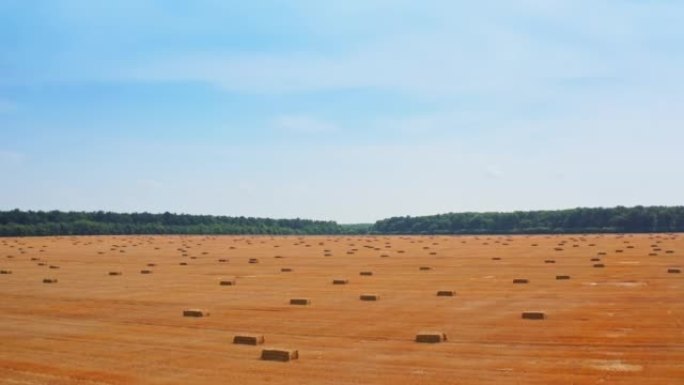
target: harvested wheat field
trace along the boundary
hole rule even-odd
[[[0,280],[0,384],[524,384],[680,384],[684,382],[684,256],[684,236],[661,234],[653,235],[346,237],[259,237],[145,236],[0,238]],[[438,336],[425,344],[415,340],[425,330]],[[359,300],[370,294],[376,300]]]

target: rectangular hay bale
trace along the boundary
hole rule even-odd
[[[455,292],[451,290],[441,290],[437,292],[437,296],[454,296],[455,294]]]
[[[542,320],[546,318],[545,313],[540,311],[526,311],[522,313],[521,317],[522,319],[535,320]]]
[[[289,362],[287,361],[298,359],[298,351],[291,349],[282,349],[270,348],[268,349],[263,349],[261,355],[262,360],[272,361]]]
[[[529,280],[527,279],[523,279],[519,278],[517,279],[513,279],[513,284],[525,284],[529,283]]]
[[[376,294],[361,294],[360,296],[360,300],[365,301],[377,301],[379,298],[380,297]]]
[[[183,310],[183,316],[186,317],[204,317],[209,316],[209,312],[199,309],[185,309],[187,310]]]
[[[264,336],[262,335],[253,335],[250,334],[246,335],[238,335],[234,336],[233,340],[233,344],[253,345],[257,345],[262,344],[265,342]]]
[[[441,332],[419,332],[415,338],[415,342],[422,343],[438,343],[447,341],[447,337],[445,333]]]
[[[295,299],[290,299],[290,305],[308,305],[310,304],[310,300],[309,299],[301,298],[293,298]]]

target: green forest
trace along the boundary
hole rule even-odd
[[[0,211],[0,236],[84,235],[151,234],[266,234],[281,235],[300,234],[304,235],[325,234],[338,234],[344,231],[343,227],[332,221],[318,221],[302,219],[278,219],[179,214],[166,213],[160,214],[141,213],[85,212],[41,211],[27,211],[14,210],[10,211]]]
[[[596,208],[579,208],[564,210],[470,213],[450,213],[437,215],[413,217],[396,217],[380,220],[373,224],[342,225],[332,221],[322,221],[302,219],[277,219],[164,213],[160,214],[140,213],[37,211],[0,211],[0,236],[92,235],[143,234],[250,234],[261,235],[386,234],[530,234],[553,233],[636,233],[659,232],[684,232],[684,206],[665,207],[661,206],[645,207],[634,207]]]
[[[637,233],[660,232],[684,232],[684,206],[665,207],[661,206],[646,207],[637,206],[629,208],[625,207],[605,208],[579,208],[564,210],[542,211],[493,212],[485,213],[453,213],[415,217],[395,217],[378,221],[373,226],[371,231],[380,234],[526,234],[549,233]]]

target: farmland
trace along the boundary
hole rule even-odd
[[[588,235],[546,236],[111,236],[0,238],[0,384],[422,384],[675,384],[684,376],[684,237],[674,234]],[[299,358],[285,363],[260,360],[262,348],[297,349]],[[438,343],[416,343],[416,335],[425,331],[444,333],[447,339]],[[243,334],[265,336],[257,346],[233,343],[234,336]],[[201,309],[203,317],[183,317],[187,309]]]

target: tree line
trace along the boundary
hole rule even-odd
[[[340,234],[348,230],[333,221],[321,221],[302,219],[280,219],[179,214],[175,214],[167,212],[162,214],[141,213],[85,212],[41,211],[23,211],[17,209],[9,211],[0,211],[0,236],[86,235],[151,234],[252,234],[293,235]]]
[[[94,235],[165,234],[212,234],[315,235],[356,234],[505,234],[584,233],[684,232],[684,206],[620,207],[612,208],[578,208],[565,210],[467,213],[452,213],[414,217],[394,217],[377,221],[373,224],[342,225],[334,221],[324,221],[301,219],[280,219],[181,214],[165,213],[161,214],[139,213],[38,211],[0,211],[0,236]]]
[[[371,228],[371,233],[384,234],[514,234],[557,233],[638,233],[661,232],[684,232],[684,206],[665,207],[661,206],[644,207],[638,206],[630,208],[619,206],[614,208],[579,208],[563,210],[541,211],[493,212],[480,213],[474,212],[444,214],[414,217],[394,217],[377,221]]]

